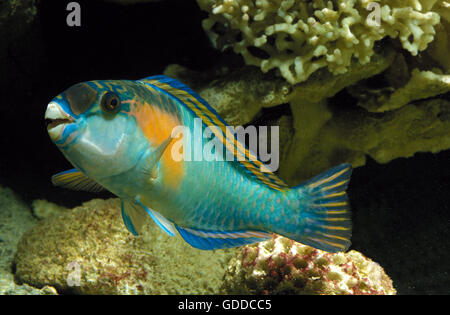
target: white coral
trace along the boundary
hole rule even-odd
[[[235,52],[241,54],[247,64],[259,66],[264,73],[277,67],[283,77],[292,84],[307,80],[310,75],[321,68],[326,67],[334,74],[341,74],[347,71],[353,57],[363,64],[368,63],[374,53],[374,43],[387,36],[399,39],[403,47],[413,55],[425,49],[434,38],[435,32],[435,25],[439,23],[440,15],[430,10],[438,0],[378,0],[374,1],[364,0],[336,0],[330,1],[314,0],[310,1],[288,0],[198,0],[200,7],[210,13],[209,17],[203,21],[203,26],[215,46],[221,50],[231,46]],[[377,3],[380,10],[380,25],[371,24],[371,11],[366,10],[370,3]]]

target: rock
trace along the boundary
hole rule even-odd
[[[35,225],[36,220],[32,215],[30,208],[12,191],[8,188],[0,187],[0,269],[11,271],[13,258],[18,243],[21,237],[24,233]]]
[[[201,75],[177,65],[169,65],[163,73],[178,79],[190,86],[212,105],[221,116],[231,125],[243,125],[251,121],[262,108],[272,107],[294,101],[298,102],[319,103],[325,99],[333,96],[344,88],[380,73],[388,68],[392,62],[395,54],[391,48],[387,47],[384,53],[375,55],[371,63],[366,65],[354,63],[346,73],[338,76],[334,76],[326,71],[319,71],[306,82],[292,86],[282,79],[270,74],[265,75],[255,67],[243,67],[233,71],[220,71],[213,69],[210,73]]]
[[[55,289],[51,287],[45,287],[41,289],[35,288],[28,285],[19,285],[15,283],[13,271],[13,257],[16,251],[17,245],[22,235],[36,224],[36,219],[32,216],[30,208],[13,192],[9,189],[0,186],[0,295],[18,295],[31,294],[35,295],[48,294],[57,294]]]
[[[33,214],[39,219],[44,219],[49,217],[66,213],[69,209],[65,207],[57,205],[44,199],[37,199],[32,202],[32,204]]]
[[[283,237],[277,236],[270,240],[243,247],[236,257],[231,260],[224,278],[224,291],[229,294],[279,294],[350,295],[369,294],[373,295],[396,294],[392,281],[378,264],[358,252],[353,250],[346,253],[328,253],[293,241]]]
[[[414,101],[430,98],[450,92],[450,75],[441,73],[440,69],[434,69],[434,71],[421,71],[416,68],[410,72],[409,78],[403,86],[396,88],[390,86],[376,90],[373,90],[369,87],[363,84],[359,84],[352,88],[352,95],[359,98],[358,105],[366,109],[371,112],[382,112],[394,110],[402,107]]]
[[[41,289],[35,288],[26,284],[21,285],[17,285],[14,280],[14,275],[9,272],[4,270],[0,270],[0,295],[56,295],[58,294],[55,288],[50,286],[45,286]]]
[[[47,285],[54,286],[58,291],[82,294],[211,294],[218,293],[227,262],[234,250],[202,251],[191,247],[180,238],[168,236],[152,223],[147,225],[143,236],[135,237],[127,231],[120,215],[120,201],[116,199],[103,200],[94,199],[66,213],[43,220],[21,238],[15,258],[17,272],[16,277],[20,282],[39,287]]]
[[[294,126],[301,126],[301,121],[306,130],[304,134],[301,130],[296,132],[288,153],[280,164],[280,175],[295,185],[302,179],[309,178],[332,166],[345,162],[350,162],[355,167],[364,165],[366,161],[366,154],[380,163],[386,163],[396,158],[413,156],[417,152],[431,152],[435,153],[450,148],[450,101],[440,98],[418,101],[404,106],[400,109],[379,114],[371,114],[362,109],[354,108],[348,108],[344,111],[339,110],[338,105],[330,107],[324,107],[323,111],[317,112],[303,110],[304,115],[300,121],[296,121],[294,115]],[[331,118],[311,132],[310,125],[320,123],[319,118],[328,114]],[[309,105],[318,111],[317,106]]]

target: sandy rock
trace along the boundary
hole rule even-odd
[[[127,231],[120,215],[120,203],[118,199],[101,200],[94,199],[62,215],[54,216],[42,221],[21,239],[15,259],[17,268],[16,277],[20,282],[39,287],[47,285],[54,286],[58,291],[83,294],[213,294],[218,292],[228,259],[233,252],[232,250],[203,251],[191,247],[180,238],[168,236],[152,223],[148,225],[142,236],[135,237]]]

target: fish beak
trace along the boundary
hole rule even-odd
[[[47,130],[51,139],[54,141],[58,140],[61,136],[63,132],[66,125],[70,123],[74,122],[74,118],[62,110],[61,106],[55,102],[50,102],[47,107],[45,114],[45,119],[49,122],[47,126]]]

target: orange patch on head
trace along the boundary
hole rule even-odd
[[[170,137],[173,129],[181,124],[177,117],[153,105],[137,103],[132,111],[132,115],[135,116],[138,123],[145,137],[149,140],[150,144],[154,147],[161,145],[164,141]],[[163,181],[167,184],[175,188],[178,186],[184,174],[183,161],[175,161],[172,157],[171,153],[174,140],[167,147],[161,158]]]

